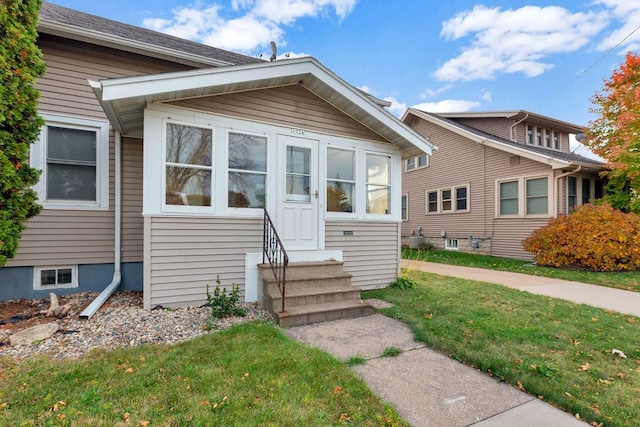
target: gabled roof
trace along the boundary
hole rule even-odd
[[[207,66],[224,66],[263,62],[261,59],[223,50],[154,31],[126,24],[45,2],[41,6],[38,32],[113,48],[198,67]]]
[[[496,149],[546,164],[550,165],[554,169],[560,169],[575,166],[581,166],[586,169],[599,170],[604,168],[605,164],[597,160],[587,158],[574,153],[569,153],[552,150],[540,147],[521,144],[494,135],[464,124],[458,122],[450,118],[444,117],[446,114],[438,114],[426,112],[412,108],[410,108],[405,113],[402,119],[406,124],[410,120],[411,116],[418,117],[436,125],[440,126],[480,144],[486,145]],[[485,116],[488,117],[497,117],[495,116]]]
[[[442,117],[454,119],[471,118],[512,118],[516,121],[522,120],[559,130],[564,132],[576,134],[584,132],[584,127],[539,114],[524,110],[503,110],[501,111],[467,112],[458,112],[438,113]]]
[[[143,115],[146,105],[152,103],[285,86],[298,84],[400,148],[404,157],[419,155],[425,153],[431,155],[433,146],[429,141],[381,107],[366,94],[349,84],[311,57],[294,59],[215,68],[104,80],[90,83],[99,101],[114,127],[124,135],[138,137],[143,135]]]

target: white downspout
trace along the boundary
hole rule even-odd
[[[510,136],[512,141],[516,141],[517,143],[517,139],[514,134],[514,130],[516,126],[524,121],[528,118],[529,114],[530,113],[526,113],[524,117],[521,119],[515,122],[510,128]]]
[[[115,232],[114,241],[115,245],[114,252],[114,271],[112,281],[84,311],[79,316],[80,319],[86,320],[92,317],[97,311],[119,286],[121,282],[121,135],[119,131],[115,131],[115,207],[115,222],[114,226]]]
[[[555,182],[554,185],[554,192],[557,194],[554,194],[553,202],[554,206],[553,205],[554,211],[554,218],[557,218],[558,214],[558,197],[559,189],[558,187],[559,183],[559,179],[569,175],[574,174],[580,171],[582,167],[581,165],[578,165],[576,169],[572,171],[569,171],[554,177]]]

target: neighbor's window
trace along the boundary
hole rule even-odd
[[[574,176],[569,176],[567,184],[567,200],[568,206],[569,212],[576,207],[578,203],[577,192],[577,178]]]
[[[533,143],[533,126],[531,125],[527,125],[526,132],[526,143],[530,145],[534,144]]]
[[[230,132],[228,136],[228,206],[239,208],[263,208],[265,204],[267,169],[267,137],[240,133]]]
[[[356,183],[355,178],[355,151],[333,148],[327,148],[327,181],[326,188],[327,192],[326,209],[330,212],[354,212]]]
[[[453,187],[440,189],[441,190],[431,190],[426,192],[426,205],[425,210],[426,214],[459,212],[468,211],[468,185],[467,185]]]
[[[428,191],[427,194],[427,207],[426,212],[429,213],[437,213],[438,211],[438,191]]]
[[[366,154],[366,169],[367,175],[366,192],[367,196],[366,203],[366,212],[370,214],[390,214],[391,184],[390,157],[384,155]]]
[[[467,210],[468,208],[468,189],[465,185],[465,187],[455,187],[456,197],[455,211]]]
[[[212,129],[174,123],[167,123],[166,132],[165,188],[165,203],[168,205],[211,206],[211,194],[213,170],[212,154]]]
[[[582,201],[582,204],[586,204],[590,202],[592,197],[591,196],[591,180],[588,178],[582,178],[582,193],[581,197]]]
[[[548,214],[548,177],[543,178],[527,179],[526,182],[526,215]]]
[[[499,215],[518,215],[518,180],[514,181],[502,182],[499,185]]]
[[[458,250],[459,248],[459,243],[458,239],[446,239],[445,245],[445,249],[448,250]]]
[[[401,196],[401,218],[404,222],[408,220],[408,196],[409,195],[405,194]]]
[[[407,171],[428,166],[428,156],[425,154],[422,155],[408,158],[406,161],[406,171]]]
[[[445,190],[441,190],[440,194],[441,198],[441,212],[446,212],[451,211],[453,207],[452,202],[452,190],[450,189],[443,189]]]
[[[43,114],[46,124],[42,129],[38,140],[32,148],[31,157],[32,166],[43,171],[40,180],[34,188],[38,194],[41,202],[45,208],[76,209],[108,209],[108,124],[104,122]]]
[[[553,148],[556,150],[560,150],[560,143],[559,132],[557,131],[553,131]]]

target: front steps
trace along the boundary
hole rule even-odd
[[[276,322],[282,327],[295,326],[334,320],[359,317],[371,314],[371,307],[360,299],[360,290],[351,285],[351,275],[343,272],[343,262],[333,261],[323,261],[319,262],[294,262],[289,264],[286,271],[286,291],[285,312],[281,312],[282,298],[273,274],[268,264],[258,264],[262,282],[260,286],[261,301],[264,308],[273,313]]]

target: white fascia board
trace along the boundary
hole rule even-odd
[[[219,67],[233,65],[232,63],[186,52],[142,42],[100,32],[85,28],[81,28],[63,24],[45,21],[41,21],[38,26],[38,31],[47,34],[61,36],[75,40],[91,43],[136,53],[145,53],[150,56],[174,61],[178,58],[183,60],[190,64],[198,64]]]
[[[363,111],[394,131],[400,137],[431,156],[433,147],[420,135],[361,93],[311,57],[305,58],[219,68],[207,69],[105,80],[101,84],[101,100],[105,103],[121,99],[152,96],[157,94],[191,90],[211,86],[215,78],[215,87],[244,82],[299,77],[304,80],[305,76],[312,75],[336,92],[345,97]]]
[[[572,165],[572,162],[562,160],[549,156],[533,152],[524,148],[508,145],[496,140],[489,138],[484,138],[452,124],[438,119],[428,114],[420,114],[420,110],[411,109],[404,114],[403,119],[412,114],[420,118],[458,134],[479,144],[487,146],[512,154],[533,160],[541,163],[550,165],[554,169],[561,169]]]
[[[110,102],[103,102],[102,97],[102,83],[91,80],[87,80],[102,108],[115,130],[121,132],[122,134],[126,134],[126,130],[124,126],[120,121],[120,117],[119,116],[113,107]]]

